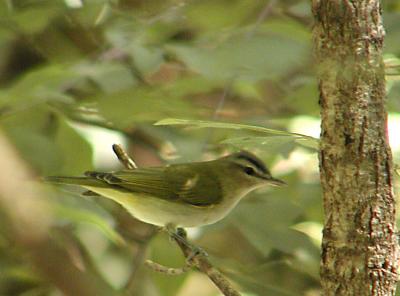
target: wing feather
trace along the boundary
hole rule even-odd
[[[219,203],[222,199],[222,190],[217,178],[207,170],[195,169],[191,166],[185,165],[172,165],[168,167],[163,167],[141,168],[133,170],[126,170],[109,173],[95,173],[96,177],[92,173],[88,173],[89,176],[94,177],[115,186],[117,186],[129,191],[151,196],[171,201],[191,204],[197,206],[209,206]]]

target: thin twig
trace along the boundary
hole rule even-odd
[[[186,265],[180,269],[167,267],[149,260],[145,264],[154,270],[167,274],[174,275],[180,272],[182,273],[187,271],[189,267],[195,267],[200,271],[207,275],[210,279],[225,296],[242,296],[230,283],[210,262],[207,258],[205,252],[200,252],[193,255],[193,245],[187,242],[186,237],[186,232],[181,228],[179,227],[177,235],[171,236],[181,249],[186,259]],[[114,152],[122,164],[128,169],[137,168],[136,164],[134,162],[127,154],[120,145],[114,143],[113,148]]]
[[[274,7],[277,3],[277,0],[270,0],[265,6],[262,10],[257,19],[256,22],[251,30],[246,34],[246,38],[251,38],[257,30],[262,23],[263,22],[272,14]]]
[[[132,158],[131,159],[119,144],[113,144],[112,147],[114,152],[118,158],[121,163],[123,164],[126,169],[128,169],[132,170],[138,168],[138,167]]]
[[[237,76],[233,76],[233,77],[229,79],[228,83],[225,85],[222,96],[219,100],[215,110],[213,114],[212,119],[213,121],[217,121],[223,108],[225,104],[226,99],[230,94],[232,87],[233,84],[236,77]],[[204,151],[213,133],[213,129],[210,129],[205,138],[202,146],[202,151]]]
[[[187,262],[184,267],[178,268],[173,268],[162,265],[151,260],[146,260],[145,263],[146,266],[157,272],[167,274],[165,275],[170,275],[174,276],[177,275],[181,275],[189,271],[193,266],[190,262]]]
[[[220,118],[220,113],[224,107],[225,103],[227,99],[230,95],[234,84],[236,80],[239,75],[238,73],[234,73],[229,79],[225,85],[223,92],[218,102],[212,117],[212,121],[216,121]],[[253,37],[253,36],[263,21],[272,13],[275,6],[278,0],[270,0],[267,4],[263,9],[257,18],[257,20],[253,27],[249,30],[245,36],[245,40],[248,40]],[[206,146],[212,135],[214,131],[210,130],[205,138],[202,150],[203,151],[205,150]]]

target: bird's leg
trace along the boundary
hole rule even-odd
[[[187,241],[187,236],[186,231],[182,228],[177,228],[173,225],[171,224],[167,224],[165,227],[165,229],[170,237],[171,238],[179,242],[189,248],[191,248],[191,244]]]
[[[174,240],[178,245],[186,258],[186,262],[184,267],[178,268],[173,268],[167,267],[157,263],[150,260],[146,260],[145,264],[150,268],[155,271],[163,273],[170,275],[179,275],[184,273],[188,271],[194,267],[198,267],[197,262],[193,260],[198,256],[200,256],[204,259],[208,254],[204,250],[199,247],[194,245],[187,241],[187,237],[186,232],[183,228],[176,228],[174,225],[170,224],[162,228],[168,233],[170,238]]]
[[[182,228],[176,228],[172,225],[168,225],[167,224],[166,229],[171,238],[173,238],[179,244],[184,246],[188,251],[186,255],[186,259],[189,263],[194,257],[199,255],[208,256],[208,254],[201,248],[191,243],[187,240],[187,235],[186,231]]]
[[[187,241],[187,234],[184,228],[177,228],[176,234],[184,239],[187,244],[188,248],[190,249],[190,253],[188,254],[186,260],[188,261],[186,262],[191,262],[192,259],[197,256],[200,255],[207,257],[208,255],[206,251],[200,247],[190,243],[190,242]]]

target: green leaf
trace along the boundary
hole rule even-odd
[[[228,129],[247,130],[254,131],[271,134],[289,136],[298,135],[287,132],[256,126],[241,124],[221,122],[211,121],[196,120],[184,119],[168,118],[156,122],[154,125],[184,125],[193,126],[197,128],[223,128]]]
[[[300,25],[298,21],[290,18],[283,19],[279,19],[271,18],[270,20],[265,22],[259,27],[258,31],[259,31],[265,34],[270,34],[281,35],[285,37],[298,42],[304,45],[311,42],[311,37],[310,30],[304,26]],[[306,3],[303,3],[305,9],[310,10]]]
[[[57,170],[60,165],[61,158],[51,138],[54,134],[54,130],[49,125],[50,120],[48,111],[42,106],[37,106],[30,109],[26,109],[20,112],[12,113],[5,117],[0,118],[0,124],[18,150],[22,158],[26,160],[34,169],[43,174],[48,174]]]
[[[68,206],[59,204],[54,204],[55,214],[59,217],[61,217],[77,223],[89,223],[94,225],[99,228],[110,241],[116,244],[121,246],[125,246],[126,244],[125,240],[115,231],[103,217],[92,211],[86,209],[73,207]]]
[[[221,143],[226,144],[232,145],[239,148],[244,149],[250,148],[250,147],[254,148],[258,148],[263,151],[266,151],[273,155],[274,154],[280,153],[286,156],[295,148],[296,139],[291,136],[270,136],[266,137],[240,137],[230,138],[221,142]]]
[[[194,111],[189,102],[186,102],[179,98],[170,97],[168,94],[156,89],[154,90],[141,88],[139,89],[132,89],[116,93],[110,96],[104,96],[96,98],[99,99],[98,108],[103,117],[115,124],[123,128],[131,126],[133,123],[138,122],[151,121],[161,117],[176,114],[186,114],[186,116],[192,116],[192,110]]]
[[[290,69],[300,66],[303,62],[308,53],[308,47],[307,42],[299,42],[289,36],[282,35],[275,32],[271,34],[256,34],[250,38],[244,34],[233,37],[215,47],[209,45],[206,47],[183,45],[170,45],[166,48],[174,54],[188,66],[192,70],[210,79],[221,80],[228,80],[236,76],[240,80],[258,81],[265,79],[276,79],[285,73]]]
[[[311,149],[317,151],[319,151],[319,140],[314,138],[310,138],[306,137],[308,138],[297,138],[296,137],[295,142],[303,146]]]
[[[146,74],[151,73],[156,71],[164,60],[163,57],[163,51],[159,48],[155,47],[151,48],[146,46],[139,40],[134,40],[129,46],[129,52],[132,56],[135,64],[138,69],[141,73]]]
[[[78,175],[85,171],[93,169],[92,160],[92,149],[88,141],[66,122],[64,118],[60,116],[59,119],[57,132],[54,139],[54,143],[61,157],[61,165],[60,170],[57,174],[74,175]]]
[[[225,1],[204,0],[202,1],[196,1],[190,2],[185,11],[186,22],[188,22],[188,26],[197,30],[206,30],[206,32],[223,30],[226,28],[234,27],[236,29],[238,25],[246,21],[254,15],[250,12],[256,10],[258,5],[257,1],[230,1],[228,6]]]
[[[307,244],[307,237],[303,234],[289,228],[293,223],[302,213],[302,209],[288,200],[284,200],[270,196],[264,200],[250,200],[242,203],[235,211],[231,221],[237,226],[253,245],[259,249],[262,253],[268,252],[271,247],[288,253],[292,252],[301,245]]]
[[[89,63],[81,64],[76,68],[79,73],[84,76],[90,79],[94,82],[106,93],[113,93],[130,88],[136,86],[137,82],[128,67],[118,63],[109,62],[105,61],[106,62]]]
[[[173,115],[197,117],[202,113],[206,112],[204,108],[200,108],[194,104],[188,98],[208,90],[212,90],[216,84],[201,78],[188,78],[176,81],[170,84],[163,85],[156,88],[152,87],[141,87],[133,88],[110,95],[96,97],[99,101],[98,106],[99,111],[105,118],[119,126],[126,127],[136,122],[153,121],[164,117]]]
[[[49,100],[66,100],[66,96],[61,93],[61,86],[75,78],[76,73],[63,65],[56,64],[34,69],[23,76],[7,90],[0,90],[0,107],[5,107],[8,109],[12,109],[8,112],[16,112],[20,110],[24,110],[46,102]]]
[[[245,130],[258,132],[271,135],[286,136],[294,137],[296,141],[297,139],[303,139],[303,142],[298,142],[304,145],[307,145],[311,147],[318,147],[319,143],[319,140],[310,136],[305,135],[272,129],[259,126],[231,123],[211,121],[194,120],[178,119],[172,118],[168,118],[159,121],[154,124],[157,125],[183,125],[192,126],[198,128],[221,128],[228,129]]]
[[[78,133],[65,121],[64,117],[53,112],[45,105],[39,105],[21,111],[12,113],[4,118],[0,118],[0,122],[2,126],[19,151],[22,157],[26,160],[39,172],[44,175],[57,174],[79,174],[92,168],[92,152],[91,147],[85,139]]]
[[[56,1],[51,1],[54,3],[47,4],[43,3],[35,7],[34,5],[28,8],[16,10],[11,14],[2,14],[3,22],[6,23],[10,23],[10,28],[11,26],[16,30],[21,31],[25,34],[33,34],[38,33],[44,29],[62,10],[62,6]]]

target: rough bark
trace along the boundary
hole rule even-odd
[[[397,280],[398,250],[395,221],[395,200],[393,190],[391,149],[388,144],[386,119],[387,115],[384,105],[385,93],[384,67],[382,57],[384,30],[382,23],[380,3],[376,0],[341,1],[337,0],[321,0],[312,2],[315,21],[314,32],[314,43],[318,69],[321,115],[322,122],[321,129],[320,169],[325,215],[322,249],[321,276],[323,295],[394,295]]]

